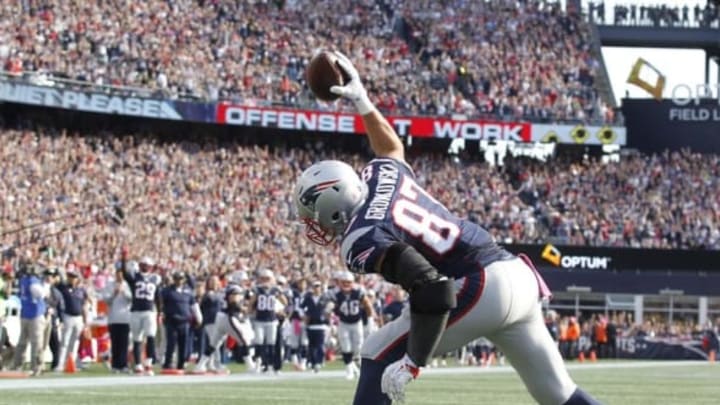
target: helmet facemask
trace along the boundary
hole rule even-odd
[[[305,218],[301,221],[305,224],[305,232],[307,237],[313,242],[319,245],[323,246],[327,246],[331,244],[334,240],[336,236],[334,232],[332,233],[322,228],[319,222],[313,219],[309,218]]]

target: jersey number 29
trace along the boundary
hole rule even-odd
[[[438,216],[417,203],[420,197],[432,204],[444,209],[441,203],[436,200],[409,178],[405,176],[402,181],[398,197],[392,211],[393,220],[396,225],[414,237],[421,239],[424,244],[440,255],[449,251],[454,245],[461,231],[457,225]]]
[[[156,285],[152,283],[148,282],[138,282],[137,287],[135,293],[136,298],[151,301],[155,300]]]

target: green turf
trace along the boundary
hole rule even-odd
[[[255,381],[247,382],[150,386],[43,389],[33,391],[0,391],[0,404],[26,404],[38,405],[49,404],[155,405],[214,404],[251,405],[345,405],[350,404],[355,383],[339,379],[319,379],[265,382]],[[720,366],[700,364],[687,366],[616,369],[588,369],[571,371],[573,378],[582,386],[606,404],[720,404]],[[416,405],[505,404],[533,404],[515,373],[435,375],[428,374],[410,385],[406,404]]]

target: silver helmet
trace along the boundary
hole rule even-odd
[[[305,223],[307,237],[314,242],[321,245],[328,245],[333,241],[336,235],[342,234],[352,217],[364,202],[367,196],[367,187],[352,167],[345,163],[333,160],[326,160],[314,164],[302,173],[296,185],[294,196],[300,219]]]

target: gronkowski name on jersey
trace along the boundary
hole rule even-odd
[[[425,257],[440,273],[453,278],[459,278],[499,260],[504,260],[514,257],[495,243],[491,235],[480,226],[451,214],[445,206],[431,196],[415,182],[415,175],[406,163],[390,158],[379,158],[371,161],[364,169],[361,176],[368,187],[368,197],[345,231],[341,246],[341,254],[349,270],[356,273],[374,273],[377,261],[388,247],[397,242],[402,242],[413,247]]]
[[[145,273],[137,271],[125,271],[125,278],[131,288],[133,299],[132,297],[131,311],[154,311],[156,307],[155,300],[161,280],[160,275],[153,273]]]

